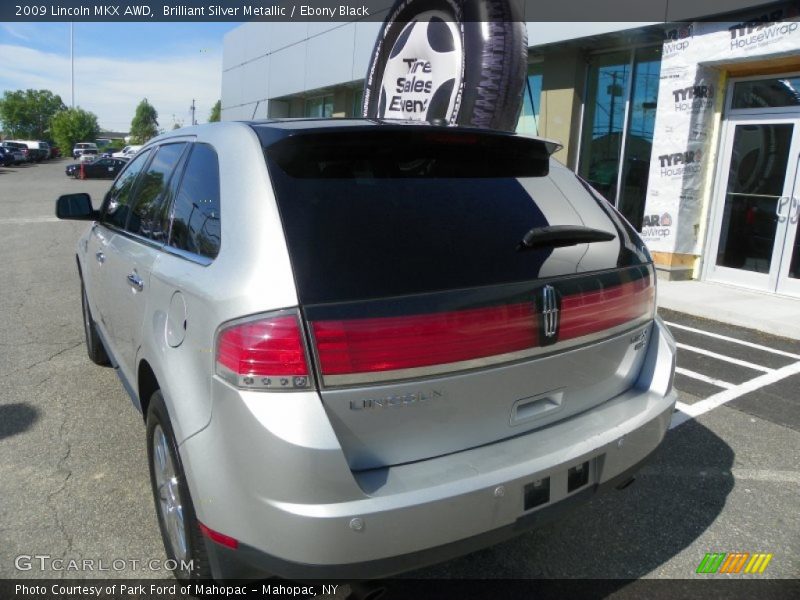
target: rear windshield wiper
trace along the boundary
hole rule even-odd
[[[615,234],[605,231],[582,226],[564,225],[556,225],[552,226],[536,227],[527,232],[516,248],[519,251],[531,249],[563,247],[586,243],[610,241],[616,238]]]

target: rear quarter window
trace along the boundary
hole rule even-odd
[[[209,259],[215,259],[219,252],[221,243],[220,189],[219,163],[216,151],[209,144],[195,143],[191,151],[175,197],[169,245],[180,250]]]

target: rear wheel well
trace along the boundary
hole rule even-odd
[[[143,418],[146,419],[150,400],[154,392],[160,388],[159,384],[153,371],[149,364],[146,360],[142,360],[139,364],[137,380],[137,389]]]

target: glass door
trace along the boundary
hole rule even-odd
[[[763,290],[791,293],[792,283],[784,280],[791,279],[797,282],[800,259],[792,261],[792,252],[796,253],[798,201],[795,197],[800,137],[800,118],[793,116],[781,117],[773,113],[760,116],[734,116],[729,118],[723,148],[721,169],[708,278]]]
[[[800,156],[796,168],[794,187],[791,199],[786,202],[786,207],[779,217],[779,222],[784,222],[787,228],[782,254],[781,264],[778,276],[777,293],[800,296],[800,168]]]

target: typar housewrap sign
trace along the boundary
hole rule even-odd
[[[723,65],[760,58],[796,55],[800,47],[800,26],[796,9],[787,7],[774,9],[741,22],[707,22],[682,25],[669,30],[663,46],[657,115],[655,125],[645,214],[651,216],[650,223],[643,226],[642,235],[652,251],[701,255],[700,222],[702,217],[704,192],[713,174],[714,149],[712,135],[715,111],[721,109],[724,96]]]

